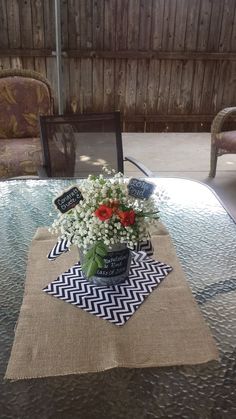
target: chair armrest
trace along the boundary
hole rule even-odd
[[[219,112],[218,113],[213,120],[211,127],[211,134],[214,135],[220,133],[224,122],[228,117],[230,115],[235,112],[236,112],[236,107],[229,107],[224,109]]]
[[[153,173],[144,165],[140,162],[132,157],[128,156],[127,155],[124,159],[124,161],[128,161],[135,165],[135,166],[145,174],[145,176],[150,177],[154,177]]]
[[[4,179],[5,180],[34,180],[34,179],[38,180],[39,178],[39,176],[35,175],[21,175],[17,176]]]
[[[48,173],[47,175],[46,167],[44,166],[39,166],[37,169],[38,175],[40,179],[43,179],[48,178]]]

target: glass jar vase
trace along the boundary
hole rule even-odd
[[[98,286],[113,286],[121,283],[125,281],[128,277],[130,268],[131,260],[131,250],[127,248],[126,244],[115,244],[109,248],[107,254],[104,258],[104,267],[97,270],[95,275],[89,278],[86,277],[86,274],[83,270],[83,274],[85,278],[86,278],[94,284]],[[82,265],[84,260],[84,255],[79,248],[80,261]]]

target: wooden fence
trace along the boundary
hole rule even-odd
[[[64,99],[67,112],[77,112],[121,110],[124,120],[124,131],[209,131],[210,122],[217,111],[226,106],[236,106],[236,0],[61,0]],[[1,0],[0,5],[0,68],[28,68],[38,71],[47,77],[56,93],[55,25],[54,0]]]

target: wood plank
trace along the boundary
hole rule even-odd
[[[125,110],[125,114],[130,114],[135,113],[136,95],[136,89],[137,69],[137,60],[132,60],[128,59],[127,61],[126,80],[126,94],[125,101],[126,105]]]
[[[25,49],[17,48],[11,49],[7,48],[9,49],[1,49],[0,52],[0,56],[3,57],[41,57],[52,56],[52,52],[54,52],[50,49]]]
[[[106,112],[114,111],[115,100],[114,95],[114,90],[115,92],[114,86],[115,70],[114,65],[115,67],[115,62],[114,60],[110,60],[106,59],[108,60],[104,60],[104,85],[103,106],[103,110]]]
[[[13,57],[15,58],[11,58],[10,63],[11,63],[10,66],[11,68],[16,69],[21,69],[23,68],[22,63],[22,59],[19,57]]]
[[[46,64],[46,59],[43,57],[37,58],[39,57],[35,57],[34,62],[35,67],[35,71],[39,72],[41,74],[45,77],[47,77]]]
[[[87,112],[92,111],[92,105],[93,99],[92,94],[92,60],[87,58],[81,60],[81,82],[80,84],[82,96],[81,95],[80,100],[82,100],[81,104],[82,112]]]
[[[233,63],[228,63],[227,68],[227,69],[224,80],[224,89],[222,97],[222,108],[230,106],[235,106],[236,100],[236,76],[235,78],[236,72],[236,67],[235,62],[231,62]]]
[[[230,51],[236,51],[236,6],[235,9],[233,25],[233,28],[231,37],[230,46]]]
[[[152,0],[140,0],[140,16],[139,23],[140,21],[139,28],[139,49],[142,50],[149,50],[150,48],[151,25],[152,5]]]
[[[9,44],[8,34],[7,17],[7,0],[1,0],[0,3],[0,26],[1,30],[0,43],[0,48],[8,48]]]
[[[224,1],[220,0],[214,0],[212,3],[212,8],[210,24],[209,31],[208,45],[207,47],[208,51],[214,52],[219,51],[219,42],[221,29],[222,19],[223,15]]]
[[[57,88],[57,77],[55,76],[56,74],[56,59],[53,57],[47,57],[46,60],[46,73],[47,79],[48,79],[54,93],[54,103],[55,113],[59,112],[58,111],[58,107]]]
[[[198,25],[199,20],[200,10],[201,0],[191,0],[191,8],[189,5],[188,9],[185,40],[185,50],[188,51],[192,51],[196,50],[197,46]]]
[[[205,68],[204,63],[203,61],[196,61],[195,64],[194,78],[193,82],[192,97],[192,112],[195,113],[200,113],[201,111],[201,97],[203,88],[204,72]]]
[[[157,112],[158,100],[158,96],[160,77],[160,72],[161,62],[155,59],[150,61],[149,68],[148,78],[147,95],[147,114],[151,113],[155,113]]]
[[[118,51],[96,50],[66,50],[66,55],[70,57],[97,58],[107,58],[114,59],[118,58],[129,59],[150,59],[173,60],[207,60],[205,61],[214,60],[236,60],[236,52],[228,52],[216,53],[191,51],[180,51],[176,52],[170,51],[166,52],[162,51],[144,51],[122,50]],[[0,53],[1,56],[1,50]]]
[[[158,114],[167,114],[168,110],[168,102],[170,85],[171,67],[171,62],[168,60],[163,60],[161,61],[160,74],[160,79],[158,95],[158,105],[157,110]]]
[[[207,50],[209,34],[209,32],[211,17],[212,4],[212,0],[205,0],[201,3],[200,18],[199,16],[198,29],[198,34],[197,49],[201,51],[203,51]]]
[[[116,15],[116,50],[125,50],[127,47],[128,19],[128,4],[129,0],[123,0],[117,2]]]
[[[81,37],[81,48],[84,49],[91,49],[92,47],[92,0],[80,0],[80,17]],[[89,63],[89,61],[86,62]]]
[[[183,51],[184,49],[185,40],[185,36],[187,21],[188,6],[192,7],[190,6],[188,0],[178,0],[176,9],[175,24],[174,47],[173,45],[173,47],[175,51],[179,51],[177,50]]]
[[[17,0],[7,0],[7,23],[8,29],[9,47],[12,48],[19,48],[21,45],[20,27],[19,10],[19,4]]]
[[[116,47],[116,0],[107,0],[105,1],[104,10],[104,49],[108,50],[112,50],[114,51]]]
[[[24,69],[35,70],[35,67],[34,58],[24,57],[21,59],[22,63],[22,68]]]
[[[149,61],[145,60],[142,60],[138,61],[137,75],[136,92],[136,100],[135,113],[147,113],[147,85],[148,81],[149,65]]]
[[[206,62],[205,65],[204,77],[203,84],[201,102],[200,108],[202,113],[211,113],[213,112],[212,99],[213,95],[214,79],[215,75],[216,63],[214,62]]]
[[[100,59],[93,59],[93,110],[98,112],[102,110],[103,109],[103,105],[104,85],[104,60]]]
[[[189,115],[192,111],[192,91],[194,75],[194,70],[195,66],[193,61],[183,61],[182,66],[182,72],[181,85],[180,94],[179,111],[182,113],[189,113]]]
[[[143,132],[143,128],[144,124],[143,121],[140,125],[140,122],[138,126],[138,124],[134,122],[130,122],[129,119],[125,119],[123,124],[124,128],[123,131],[126,132]]]
[[[168,51],[173,50],[174,39],[175,27],[176,2],[176,1],[177,0],[166,0],[165,2],[164,13],[163,32],[162,43],[162,47],[164,51]]]
[[[199,60],[210,61],[223,60],[236,61],[236,52],[223,52],[219,53],[197,52],[179,52],[145,51],[147,52],[141,51],[109,51],[99,50],[95,51],[75,49],[77,50],[69,50],[61,52],[63,56],[73,58],[77,57],[86,58],[90,58],[131,59],[144,59],[179,60]],[[56,53],[51,49],[41,48],[38,49],[32,48],[23,49],[19,48],[1,48],[0,53],[1,57],[49,57]]]
[[[224,5],[222,23],[220,37],[219,51],[228,51],[230,50],[231,42],[231,38],[233,30],[234,21],[235,9],[235,0],[224,0]]]
[[[68,0],[68,15],[69,27],[70,29],[68,35],[68,40],[69,48],[72,49],[80,49],[81,47],[81,43],[80,41],[81,37],[80,16],[80,2],[77,0]]]
[[[10,58],[3,58],[5,57],[1,58],[0,56],[0,68],[1,70],[8,69],[11,67],[11,63]]]
[[[172,62],[171,72],[170,85],[168,99],[168,113],[177,113],[181,111],[179,109],[180,105],[180,92],[181,88],[182,68],[182,62],[177,60]]]
[[[44,23],[43,6],[43,2],[42,0],[32,1],[32,15],[33,35],[33,46],[36,48],[44,48]]]
[[[94,49],[102,49],[103,47],[104,24],[104,0],[100,0],[98,3],[98,0],[93,0],[92,4],[93,10],[93,18],[92,22],[93,30],[93,40],[92,45]]]
[[[205,129],[210,125],[209,115],[215,115],[216,111],[236,101],[235,77],[236,69],[236,25],[235,0],[136,0],[61,0],[64,56],[64,92],[67,99],[67,110],[78,112],[120,109],[124,114],[130,129],[149,130],[156,127],[167,131],[173,129]],[[0,40],[0,67],[34,68],[42,74],[48,73],[53,88],[56,93],[55,58],[50,56],[55,48],[54,21],[54,1],[38,0],[0,0],[0,22],[3,36]],[[8,28],[11,39],[10,47],[8,43]],[[34,24],[34,33],[31,37],[32,24]],[[130,120],[132,115],[141,119]],[[19,22],[21,27],[21,37],[18,30]],[[32,2],[32,16],[29,10]],[[19,46],[13,45],[20,40]]]
[[[151,49],[156,50],[161,50],[163,46],[162,45],[162,34],[163,30],[164,10],[164,4],[165,0],[155,0],[153,3],[152,22],[151,43]]]
[[[68,48],[69,42],[69,33],[71,30],[70,26],[68,24],[68,4],[67,0],[61,0],[61,37],[62,49],[64,49]]]
[[[224,84],[228,82],[225,78],[227,71],[228,61],[220,61],[216,63],[215,73],[213,89],[212,102],[212,111],[216,114],[222,107],[223,100]]]
[[[190,123],[205,122],[211,122],[215,115],[210,113],[208,114],[190,114],[192,115],[186,114],[151,114],[145,115],[131,114],[127,115],[127,119],[131,122],[141,122],[145,120],[149,123],[151,122],[155,122],[180,123],[185,123],[192,122]],[[232,118],[230,119],[236,119],[236,117]]]
[[[25,1],[21,2],[21,6],[19,10],[20,16],[21,39],[21,47],[24,48],[33,48],[32,25],[31,2],[30,0],[23,0]]]
[[[63,61],[62,68],[62,82],[63,98],[63,102],[65,111],[71,111],[70,89],[70,80],[69,65],[69,61],[68,59],[64,59]]]
[[[139,26],[140,6],[140,0],[129,0],[128,7],[128,23],[127,44],[127,48],[133,50],[138,50],[139,46]]]
[[[81,82],[80,84],[81,76],[81,60],[77,58],[73,58],[69,60],[69,69],[70,91],[70,110],[74,113],[82,113],[83,111],[82,103],[82,99]]]
[[[125,100],[126,90],[126,60],[119,59],[115,61],[115,110],[119,110],[123,113],[125,112],[125,108],[126,104]]]
[[[52,1],[44,0],[43,6],[44,12],[44,47],[55,51],[56,47],[55,42],[55,14],[54,1]]]

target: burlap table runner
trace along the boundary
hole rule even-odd
[[[11,354],[5,378],[10,379],[18,379],[42,377],[101,371],[116,367],[130,367],[135,368],[193,364],[197,364],[218,359],[218,352],[215,343],[186,282],[183,272],[168,234],[163,227],[152,238],[156,258],[172,266],[174,271],[148,296],[146,300],[124,326],[119,327],[86,312],[65,302],[45,294],[41,289],[79,260],[76,247],[53,262],[47,260],[47,255],[55,243],[55,239],[49,234],[46,228],[39,228],[36,233],[30,247],[24,296],[16,330]]]

